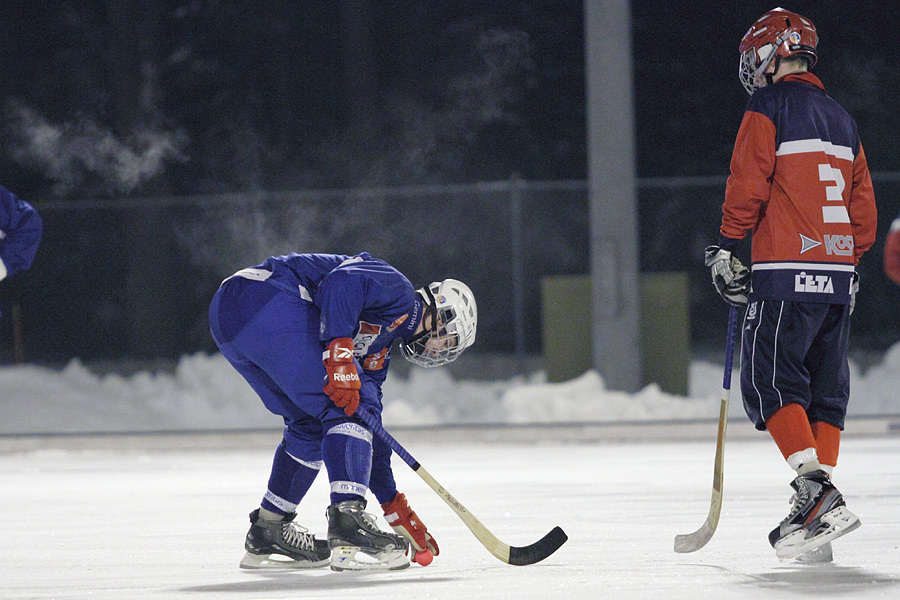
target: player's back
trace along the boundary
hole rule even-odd
[[[806,301],[847,302],[854,261],[854,240],[849,211],[855,160],[861,148],[855,122],[821,87],[816,76],[805,73],[791,76],[757,91],[748,105],[747,112],[757,112],[775,126],[775,163],[770,194],[753,235],[754,290],[759,297],[787,298]]]

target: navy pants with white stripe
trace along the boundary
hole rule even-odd
[[[811,422],[825,422],[843,430],[849,395],[849,369],[847,357],[849,338],[850,318],[848,305],[756,299],[751,296],[745,313],[742,330],[741,387],[745,411],[758,430],[766,430],[765,422],[783,406],[789,403],[797,403],[805,409]]]

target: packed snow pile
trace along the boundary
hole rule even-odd
[[[281,420],[267,411],[251,389],[220,354],[182,356],[174,372],[142,372],[129,376],[95,374],[76,359],[60,371],[27,365],[0,368],[0,434],[166,431],[278,428]],[[653,384],[633,394],[607,390],[600,375],[593,370],[564,383],[549,383],[542,372],[495,381],[454,380],[447,370],[413,368],[405,377],[390,375],[384,387],[386,425],[507,424],[562,422],[597,422],[717,418],[722,381],[721,366],[696,360],[689,369],[690,392],[687,397],[666,394]],[[886,352],[881,362],[864,372],[852,363],[850,415],[900,415],[900,343]],[[732,413],[742,414],[737,370],[733,378]]]

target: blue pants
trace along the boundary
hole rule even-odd
[[[788,403],[800,404],[806,411],[810,422],[824,422],[843,429],[849,397],[849,368],[847,358],[850,325],[849,305],[755,299],[751,297],[743,320],[741,368],[741,388],[745,410],[758,430],[765,430],[765,423],[775,412]]]
[[[257,393],[268,410],[282,417],[285,424],[283,450],[294,460],[305,465],[325,462],[332,485],[332,502],[367,493],[371,470],[372,444],[371,433],[356,419],[348,416],[329,399],[323,390],[326,374],[322,359],[323,347],[319,339],[320,313],[314,304],[280,290],[264,282],[234,277],[223,283],[211,302],[209,314],[211,333],[223,355]],[[277,465],[291,465],[282,456],[273,467],[273,481],[279,481],[279,490],[272,490],[271,480],[268,499],[277,507],[290,507],[298,503],[306,489],[297,490],[296,480],[286,475],[279,479]],[[370,413],[381,416],[380,401],[360,399]]]
[[[326,374],[322,360],[322,346],[319,340],[319,313],[315,305],[300,298],[283,292],[264,282],[235,277],[226,281],[214,295],[209,314],[211,332],[222,354],[245,379],[260,398],[268,410],[284,418],[286,447],[289,453],[304,459],[321,460],[320,449],[324,422],[339,422],[347,419],[342,410],[334,405],[322,391]]]

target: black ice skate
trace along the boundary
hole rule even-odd
[[[847,509],[841,493],[834,487],[826,473],[820,469],[797,477],[791,484],[796,493],[792,499],[793,503],[789,515],[769,535],[770,544],[775,548],[777,556],[783,560],[791,559],[818,548],[843,535],[852,531],[860,526],[859,518]]]
[[[304,528],[294,523],[295,513],[289,513],[276,522],[259,518],[259,508],[250,513],[251,526],[245,540],[246,553],[240,564],[241,569],[296,569],[324,567],[328,564],[331,552],[326,540],[318,540]]]
[[[330,505],[327,510],[328,530],[328,543],[332,550],[331,569],[335,571],[394,570],[404,569],[410,566],[410,561],[407,555],[409,544],[402,536],[380,530],[375,523],[374,516],[364,511],[366,504],[364,499],[346,501]]]

